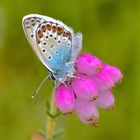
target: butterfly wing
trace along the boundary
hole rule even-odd
[[[72,47],[71,60],[73,62],[75,62],[82,48],[82,35],[79,31],[79,33],[74,34],[74,36],[72,40]]]
[[[64,64],[68,61],[70,61],[72,46],[72,41],[73,33],[72,29],[71,29],[61,22],[52,18],[45,16],[30,14],[32,15],[25,16],[23,19],[23,25],[24,31],[29,42],[31,46],[37,55],[38,57],[47,68],[52,72],[57,72],[57,70],[61,69]]]

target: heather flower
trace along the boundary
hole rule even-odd
[[[95,125],[96,126],[98,122],[99,116],[99,114],[98,109],[97,109],[95,104],[93,103],[95,102],[88,102],[81,100],[77,100],[76,103],[75,107],[75,111],[77,115],[82,122],[86,124],[93,125]]]
[[[103,67],[104,67],[104,71],[110,75],[114,82],[115,83],[117,83],[121,81],[123,77],[122,73],[121,72],[117,67],[111,66],[107,64],[104,64]]]
[[[115,85],[117,83],[122,79],[122,75],[121,71],[117,68],[116,67],[105,64],[98,58],[89,54],[81,54],[77,60],[75,67],[76,67],[76,71],[75,78],[71,79],[71,81],[67,86],[63,84],[61,84],[57,87],[55,95],[56,95],[56,100],[57,106],[63,114],[64,113],[68,113],[74,110],[79,119],[84,123],[89,125],[96,126],[98,122],[99,118],[99,115],[98,108],[103,108],[109,110],[113,108],[115,103],[114,104],[115,100],[113,94],[111,90]]]
[[[78,98],[83,99],[89,101],[95,100],[98,96],[97,90],[97,86],[94,80],[91,78],[87,76],[82,75],[78,75],[78,78],[75,78],[72,82],[72,87],[75,93]]]
[[[106,92],[100,95],[100,97],[94,102],[97,107],[106,108],[104,109],[111,110],[114,106],[114,104],[115,100],[114,102],[114,97],[112,93],[109,91]]]
[[[104,70],[104,68],[101,69],[103,70],[99,71],[101,72],[92,76],[94,77],[92,77],[95,82],[96,80],[96,83],[98,87],[98,92],[101,93],[102,93],[113,88],[115,83],[112,78],[110,74]]]
[[[67,85],[62,84],[59,86],[60,87],[56,89],[56,93],[55,94],[57,107],[59,108],[61,112],[65,114],[70,113],[73,109],[75,105],[75,99],[74,94],[71,88],[66,86]]]
[[[76,66],[78,73],[88,74],[91,75],[99,72],[102,68],[102,61],[98,58],[97,57],[90,54],[80,54],[80,55],[77,61]]]

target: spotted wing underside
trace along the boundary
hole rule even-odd
[[[51,72],[56,72],[54,71],[58,68],[53,66],[55,66],[55,64],[59,64],[58,67],[60,66],[68,60],[70,53],[72,45],[72,40],[73,32],[71,29],[61,22],[46,16],[36,15],[28,15],[23,18],[23,25],[24,31],[30,44],[37,55],[42,62]]]

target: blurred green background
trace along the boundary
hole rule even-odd
[[[84,139],[93,140],[140,140],[140,57],[140,0],[68,0],[61,0],[57,1],[53,0],[0,0],[0,140],[31,140],[32,135],[45,128],[46,113],[45,112],[45,103],[49,98],[53,87],[50,80],[43,88],[41,92],[41,97],[36,106],[31,98],[31,96],[35,91],[42,79],[47,75],[47,71],[35,55],[26,39],[22,29],[22,17],[27,14],[36,13],[50,16],[60,20],[69,25],[77,32],[80,31],[83,33],[83,52],[90,52],[99,57],[104,61],[112,65],[115,65],[121,69],[125,76],[123,83],[115,88],[114,92],[116,99],[116,108],[110,112],[105,110],[100,110],[100,120],[98,128],[92,128],[81,123],[77,117],[74,114],[70,116],[60,116],[57,121],[58,129],[66,128],[66,132],[58,139],[63,140],[86,140]]]

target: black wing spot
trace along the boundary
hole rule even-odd
[[[47,51],[44,49],[42,49],[42,52],[45,53]]]
[[[43,45],[46,45],[46,42],[44,42]]]
[[[32,39],[34,36],[32,33],[31,35]]]
[[[49,61],[52,57],[50,56],[48,56]]]

